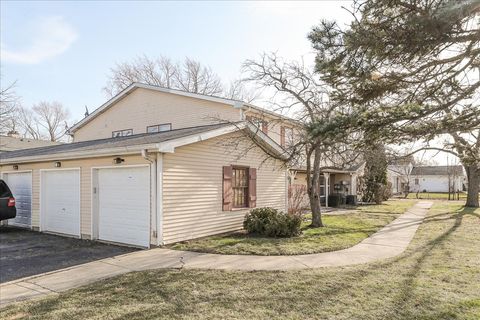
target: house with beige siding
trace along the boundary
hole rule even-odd
[[[7,135],[0,135],[0,153],[3,152],[13,151],[16,150],[33,148],[46,146],[57,145],[61,142],[55,142],[44,140],[34,139],[30,138],[22,137],[16,131],[12,131],[7,133]]]
[[[251,208],[270,206],[286,212],[288,205],[288,169],[284,159],[284,145],[296,124],[293,120],[238,101],[190,93],[135,83],[101,106],[70,129],[73,143],[7,152],[0,156],[0,176],[9,184],[17,201],[17,217],[7,223],[40,231],[141,247],[156,246],[240,229],[245,215]]]
[[[350,201],[356,202],[361,196],[361,178],[364,176],[365,162],[360,162],[353,165],[349,165],[344,167],[337,167],[326,164],[321,168],[320,185],[320,198],[321,202],[325,207],[329,207],[329,195],[341,195],[342,197],[353,196]],[[307,172],[305,168],[290,168],[289,173],[289,181],[290,187],[294,190],[306,190],[307,186]],[[308,205],[308,197],[305,200],[305,205]],[[355,203],[347,203],[351,205]]]

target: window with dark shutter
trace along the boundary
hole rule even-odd
[[[262,123],[262,130],[264,134],[268,135],[268,122],[264,121]]]
[[[256,168],[249,168],[248,171],[249,176],[248,187],[248,207],[251,208],[255,208],[256,206],[256,196],[257,182],[256,184],[257,177]]]
[[[232,209],[232,197],[233,199],[232,190],[232,167],[230,166],[224,166],[223,169],[223,206],[222,204],[223,211],[231,211]]]
[[[248,195],[249,179],[249,172],[248,168],[243,168],[233,167],[232,176],[233,203],[233,208],[241,208],[248,207],[248,203],[249,199]]]
[[[223,211],[230,211],[235,208],[252,208],[256,207],[256,184],[257,176],[255,168],[228,166],[223,166]]]

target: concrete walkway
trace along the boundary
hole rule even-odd
[[[376,233],[353,247],[339,251],[305,255],[283,256],[220,255],[171,250],[159,248],[134,252],[79,265],[64,269],[12,281],[0,285],[0,307],[16,301],[53,294],[115,276],[134,271],[139,271],[163,268],[189,268],[235,270],[251,271],[256,270],[294,270],[314,268],[345,266],[366,263],[397,256],[405,250],[433,202],[419,202],[405,213]]]

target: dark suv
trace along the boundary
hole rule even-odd
[[[16,217],[16,213],[15,200],[12,193],[7,185],[4,181],[0,179],[0,220],[4,220],[14,218]]]

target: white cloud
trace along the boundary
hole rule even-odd
[[[77,34],[73,28],[67,23],[63,17],[57,16],[43,17],[31,25],[31,37],[30,44],[22,48],[8,48],[2,42],[0,56],[2,61],[23,64],[35,64],[56,56],[61,54],[69,48],[77,38]]]

